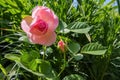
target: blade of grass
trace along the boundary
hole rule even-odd
[[[5,68],[0,64],[0,68],[5,76],[7,76],[7,73]]]
[[[115,0],[117,1],[118,8],[119,16],[120,14],[120,0]]]

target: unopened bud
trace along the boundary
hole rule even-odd
[[[63,52],[65,52],[65,48],[66,48],[65,44],[63,40],[60,40],[58,43],[58,48]]]

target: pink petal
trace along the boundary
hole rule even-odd
[[[55,14],[54,19],[54,26],[57,26],[55,28],[58,26],[59,22],[58,18]]]
[[[58,22],[58,17],[55,15],[53,11],[48,8],[43,6],[41,7],[42,6],[38,7],[39,6],[35,7],[32,13],[32,17],[34,18],[41,19],[47,23],[48,23],[49,28],[54,31],[58,25],[59,21]]]
[[[32,21],[33,20],[31,16],[28,16],[24,18],[21,23],[21,28],[27,33],[29,33],[30,27],[30,25]]]
[[[30,36],[30,40],[34,43],[43,45],[48,46],[52,45],[56,40],[56,33],[52,31],[47,32],[45,35],[40,36],[34,35]]]
[[[58,48],[63,52],[65,52],[65,44],[63,40],[60,40],[58,43]]]
[[[35,18],[36,16],[36,15],[40,9],[41,6],[37,6],[33,9],[32,14],[32,18]]]
[[[43,35],[47,32],[48,26],[48,24],[42,20],[40,20],[34,21],[33,19],[33,21],[30,26],[31,26],[30,31],[29,32],[34,35],[39,35],[37,36]]]

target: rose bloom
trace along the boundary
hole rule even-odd
[[[39,44],[43,45],[48,46],[52,45],[56,40],[56,35],[55,30],[58,25],[59,21],[58,22],[58,17],[56,16],[52,10],[44,6],[37,6],[33,9],[32,13],[32,16],[27,16],[22,20],[21,25],[21,26],[23,30],[27,35],[29,38],[29,39],[32,43]]]
[[[64,41],[62,40],[61,39],[58,43],[58,48],[63,52],[65,52],[65,47],[66,49]]]

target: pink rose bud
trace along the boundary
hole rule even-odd
[[[60,40],[58,43],[58,48],[63,52],[65,52],[65,42],[64,44],[63,40]]]
[[[28,36],[30,41],[36,44],[40,44],[42,45],[49,46],[53,44],[56,40],[56,36],[55,29],[57,28],[58,24],[59,23],[58,18],[51,9],[48,8],[44,6],[38,6],[34,8],[32,12],[32,16],[28,16],[23,19],[21,23],[21,27],[23,30]]]

